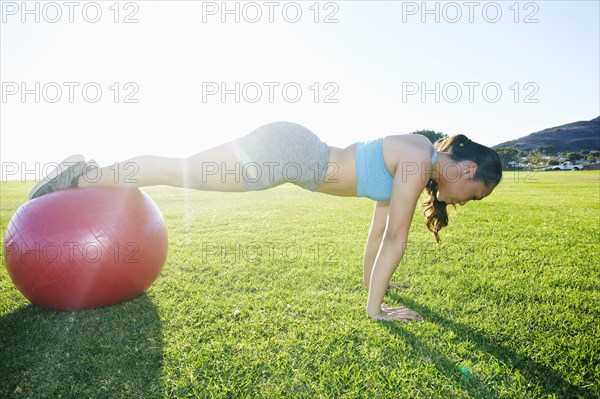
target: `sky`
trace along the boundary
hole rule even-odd
[[[0,5],[0,158],[3,179],[32,179],[47,166],[77,152],[104,165],[144,154],[187,156],[241,136],[266,123],[284,119],[305,125],[329,145],[344,147],[358,141],[428,129],[451,135],[461,133],[490,146],[550,127],[581,120],[590,120],[600,115],[600,1],[415,2],[409,1],[253,1],[122,1],[26,2],[1,0]]]

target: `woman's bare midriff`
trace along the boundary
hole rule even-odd
[[[344,149],[330,146],[329,149],[328,166],[326,174],[323,182],[316,191],[328,194],[340,196],[356,196],[356,169],[355,150],[356,144],[352,144]]]

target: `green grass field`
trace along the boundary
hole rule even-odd
[[[600,171],[580,172],[507,172],[502,183],[490,197],[450,211],[450,227],[444,230],[440,247],[425,229],[419,208],[412,224],[409,248],[393,279],[410,283],[410,288],[389,290],[386,304],[407,306],[420,312],[426,320],[418,323],[374,322],[365,315],[367,290],[362,286],[362,254],[374,202],[312,193],[287,185],[263,192],[224,194],[161,187],[145,188],[161,209],[169,230],[169,257],[161,275],[146,294],[121,305],[80,312],[55,312],[33,306],[14,288],[3,262],[0,268],[0,397],[28,398],[157,397],[274,398],[597,398],[600,394]],[[13,212],[24,202],[32,183],[2,183],[0,219],[3,233]]]

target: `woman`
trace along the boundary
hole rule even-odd
[[[424,204],[425,223],[439,244],[439,230],[448,225],[447,204],[462,205],[471,200],[480,200],[489,195],[501,180],[501,161],[494,150],[471,141],[463,135],[453,136],[437,144],[437,150],[423,135],[406,135],[388,136],[372,141],[353,144],[343,149],[328,146],[305,127],[291,122],[275,122],[260,127],[245,136],[186,158],[170,158],[155,156],[139,156],[114,166],[100,168],[84,161],[83,156],[71,156],[61,163],[55,172],[33,188],[30,198],[66,188],[99,186],[132,187],[166,185],[204,190],[236,192],[268,189],[288,181],[309,190],[339,196],[369,197],[376,202],[364,253],[363,282],[369,289],[366,312],[371,319],[408,321],[421,319],[420,315],[406,307],[392,308],[382,303],[392,275],[403,256],[415,207],[423,190],[430,196]]]

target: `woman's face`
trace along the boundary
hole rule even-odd
[[[453,163],[451,167],[442,172],[442,176],[438,182],[437,200],[445,203],[454,205],[458,204],[463,205],[471,200],[480,200],[489,195],[493,191],[494,186],[489,187],[482,182],[473,179],[478,166],[477,164],[471,161],[464,161],[457,163]]]

